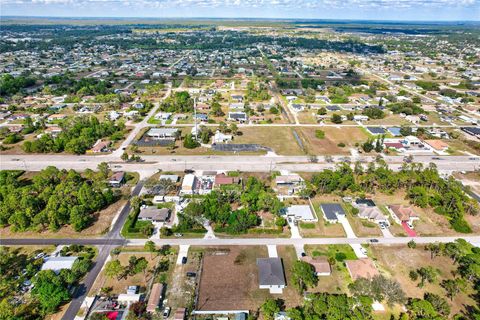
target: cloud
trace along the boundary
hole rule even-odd
[[[266,9],[271,8],[324,8],[328,7],[333,8],[378,8],[393,9],[398,8],[443,7],[447,6],[456,7],[479,6],[480,0],[0,0],[1,5],[41,5],[45,6],[54,5],[71,5],[75,4],[92,5],[112,5],[132,7],[146,7],[150,6],[155,7],[173,7],[177,6],[188,7],[201,7],[205,8],[214,7],[231,7],[252,8],[261,7]]]

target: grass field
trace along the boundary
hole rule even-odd
[[[301,148],[294,137],[292,128],[284,127],[245,127],[240,129],[243,135],[235,137],[233,143],[258,144],[271,148],[278,154],[283,155],[300,155],[304,154]]]
[[[310,154],[323,155],[344,154],[342,155],[350,154],[350,148],[355,147],[355,143],[362,143],[366,141],[368,137],[363,131],[358,128],[352,127],[343,127],[339,128],[331,127],[302,127],[296,129],[304,142],[307,149]],[[325,134],[325,138],[321,139],[317,138],[315,134],[316,130],[322,130]],[[344,143],[346,147],[339,147],[338,143]]]

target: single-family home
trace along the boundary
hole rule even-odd
[[[345,264],[348,270],[351,277],[354,281],[360,278],[365,278],[370,279],[379,274],[379,272],[373,261],[369,258],[362,258],[355,260],[345,260]]]
[[[244,112],[229,112],[228,115],[228,120],[233,121],[242,122],[242,123],[247,121],[248,119],[247,114]]]
[[[433,151],[439,152],[441,153],[446,152],[449,147],[447,143],[446,143],[441,140],[437,139],[428,139],[423,141],[435,150]]]
[[[194,194],[195,190],[195,186],[197,179],[195,175],[191,174],[188,174],[184,176],[182,184],[181,193],[183,194],[187,194],[191,195]]]
[[[108,182],[110,186],[115,187],[119,187],[124,184],[125,180],[125,172],[123,171],[117,171],[119,172],[114,172],[111,177],[110,177]]]
[[[138,216],[138,220],[145,221],[162,222],[166,222],[169,220],[171,211],[169,208],[160,208],[160,209],[155,206],[147,206],[149,207],[142,208]]]
[[[50,257],[46,258],[41,268],[41,270],[51,270],[58,274],[62,269],[72,269],[73,265],[78,258],[79,257],[71,256],[60,256],[58,257]]]
[[[153,139],[157,140],[170,139],[175,139],[176,135],[177,135],[178,129],[174,128],[152,128],[147,132],[147,136],[148,136]]]
[[[221,173],[216,175],[215,174],[214,186],[216,187],[220,187],[226,185],[238,184],[239,182],[240,181],[238,177],[232,177],[228,176],[223,173]]]
[[[153,284],[147,304],[146,311],[151,313],[155,312],[159,304],[162,299],[164,288],[163,284],[159,283],[154,283],[156,284]]]
[[[221,132],[218,130],[217,129],[213,137],[212,138],[212,142],[213,144],[218,143],[224,143],[232,141],[233,137],[232,135],[225,134]]]
[[[313,257],[309,256],[304,256],[306,257],[302,257],[302,260],[310,264],[314,267],[314,271],[316,276],[327,276],[331,275],[331,267],[326,256]]]
[[[416,214],[411,206],[395,205],[389,205],[387,207],[390,213],[393,220],[398,224],[407,223],[410,227],[413,226],[413,221],[419,219],[419,216]]]
[[[164,112],[160,112],[158,113],[153,117],[157,120],[165,121],[169,119],[172,115],[172,113]]]
[[[345,217],[345,212],[343,208],[340,204],[336,203],[326,203],[320,205],[322,211],[327,222],[332,223],[337,223],[339,219],[340,218]]]
[[[91,152],[96,153],[104,152],[108,152],[109,151],[109,147],[111,143],[110,141],[105,141],[100,139],[92,146],[91,151]]]
[[[311,222],[315,222],[319,220],[318,219],[314,213],[313,213],[311,208],[310,205],[292,205],[292,206],[285,208],[285,214],[287,217],[297,221]]]
[[[257,258],[257,262],[259,283],[259,289],[269,289],[271,293],[276,293],[274,294],[282,293],[282,289],[286,287],[286,283],[282,259],[277,257],[278,258]]]

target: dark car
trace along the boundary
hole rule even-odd
[[[373,238],[375,239],[370,239],[370,242],[373,243],[378,243],[379,241],[380,240]]]
[[[182,264],[186,264],[187,262],[187,257],[182,257]]]
[[[190,174],[194,173],[194,170],[190,169],[185,169],[184,172],[186,174]]]
[[[186,275],[188,277],[196,277],[196,273],[194,272],[187,272]]]

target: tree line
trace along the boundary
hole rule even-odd
[[[116,196],[112,190],[105,182],[108,176],[108,170],[102,170],[96,173],[88,169],[83,176],[73,170],[61,170],[50,166],[40,172],[30,179],[22,179],[18,171],[0,171],[0,225],[4,227],[11,226],[12,230],[17,231],[33,230],[40,231],[47,228],[55,232],[65,225],[71,225],[74,230],[81,231],[90,225],[94,221],[93,213],[105,208],[116,200]]]
[[[404,163],[398,172],[392,171],[384,161],[380,159],[377,163],[371,162],[366,170],[357,162],[353,169],[347,164],[342,165],[334,170],[328,169],[315,174],[312,178],[309,190],[310,194],[319,193],[355,193],[360,194],[380,192],[391,194],[400,189],[405,190],[411,203],[423,208],[432,207],[436,213],[446,216],[453,228],[459,232],[468,233],[472,230],[464,218],[466,214],[475,215],[479,213],[479,207],[477,202],[466,194],[461,184],[452,177],[445,179],[441,177],[434,163],[425,168],[422,164],[412,163]]]

